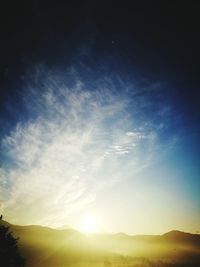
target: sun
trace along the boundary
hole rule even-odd
[[[89,233],[94,233],[98,232],[99,228],[99,223],[96,216],[91,214],[87,214],[89,215],[85,215],[82,220],[80,225],[80,229],[82,232]]]

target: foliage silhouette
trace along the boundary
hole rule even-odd
[[[1,214],[0,219],[0,266],[7,267],[21,267],[25,266],[24,264],[24,260],[19,253],[17,244],[18,240],[18,238],[14,238],[11,231],[10,233],[10,231],[9,227],[8,227],[3,224],[3,219],[2,221],[3,216]]]

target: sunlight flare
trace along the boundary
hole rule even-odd
[[[88,233],[95,233],[99,231],[99,222],[96,216],[92,214],[87,214],[89,215],[86,215],[82,218],[80,226],[80,230],[83,232]]]

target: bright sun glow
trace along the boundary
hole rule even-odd
[[[80,230],[86,233],[93,233],[98,232],[99,228],[99,224],[97,219],[96,216],[92,215],[87,215],[82,219],[80,227]]]

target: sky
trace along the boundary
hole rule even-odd
[[[0,210],[6,220],[19,225],[38,224],[58,228],[74,228],[82,231],[85,217],[94,216],[99,232],[113,233],[122,232],[130,234],[161,234],[174,229],[195,233],[200,231],[200,164],[199,121],[200,117],[199,98],[199,79],[198,75],[200,55],[199,50],[199,15],[200,5],[195,2],[186,4],[175,2],[162,4],[157,1],[141,1],[137,3],[133,1],[41,1],[34,1],[28,3],[3,4],[0,31],[2,41],[0,45],[0,86],[1,90],[0,109]]]

